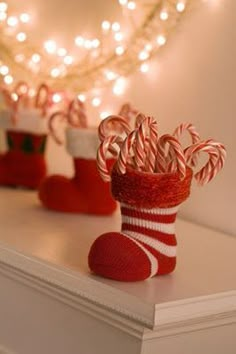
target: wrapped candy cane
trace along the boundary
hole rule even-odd
[[[38,108],[42,110],[42,116],[45,116],[50,103],[49,100],[49,87],[45,84],[41,84],[38,89],[36,94],[35,101],[35,108]]]
[[[120,148],[120,152],[118,157],[116,166],[117,170],[120,174],[125,174],[126,170],[128,164],[132,164],[130,162],[134,154],[134,152],[132,153],[134,143],[136,139],[136,135],[137,131],[135,130],[134,130],[127,136]]]
[[[103,142],[101,143],[97,152],[97,164],[98,170],[101,176],[104,181],[111,181],[110,172],[108,169],[106,161],[108,152],[109,153],[111,153],[117,150],[112,146],[116,144],[119,146],[122,144],[122,138],[118,136],[114,135],[111,135],[103,140]]]
[[[180,139],[182,135],[185,131],[189,132],[191,136],[192,144],[198,143],[200,141],[200,137],[194,125],[190,123],[182,123],[176,128],[173,134],[173,135],[176,139],[180,140]],[[190,159],[190,166],[195,167],[197,163],[198,157],[199,156],[195,155]],[[170,154],[171,156],[171,152],[170,150]],[[170,158],[171,160],[171,157]]]
[[[62,144],[63,140],[58,136],[55,127],[55,123],[59,121],[67,121],[72,127],[83,128],[87,128],[88,125],[87,120],[87,116],[85,112],[85,108],[83,103],[76,98],[75,100],[71,101],[71,102],[68,107],[68,112],[58,111],[54,113],[53,113],[49,120],[49,130],[54,139],[58,144]]]
[[[70,125],[76,127],[87,128],[88,126],[87,117],[84,103],[77,98],[76,99],[72,101],[69,105],[68,110],[68,121]]]
[[[178,172],[182,180],[184,178],[186,174],[186,161],[185,157],[184,152],[180,143],[176,138],[171,135],[167,134],[166,134],[162,136],[161,136],[157,144],[157,152],[156,167],[158,172],[163,173],[173,173]],[[170,145],[170,146],[173,151],[175,155],[175,159],[170,162],[168,162],[165,150],[166,146],[166,144]]]
[[[131,127],[129,123],[124,117],[117,115],[110,115],[110,116],[103,120],[100,124],[98,129],[98,133],[100,141],[103,141],[110,133],[111,135],[111,129],[110,127],[111,125],[117,128],[118,127],[120,126],[122,128],[122,132],[124,132],[128,135],[131,131]]]
[[[138,114],[139,113],[137,109],[133,107],[130,103],[126,103],[122,105],[118,114],[118,115],[123,117],[130,122],[133,118],[135,118]]]
[[[139,170],[145,167],[147,172],[154,172],[155,170],[157,147],[158,133],[157,124],[155,119],[151,117],[146,117],[140,113],[137,118],[142,122],[137,129],[136,135],[136,139],[134,159],[136,165]]]
[[[225,162],[226,155],[226,151],[224,145],[220,143],[216,142],[212,140],[206,140],[195,144],[189,147],[185,150],[185,154],[187,162],[196,154],[202,152],[206,152],[209,156],[209,160],[194,176],[198,183],[202,185],[210,182],[223,167]]]

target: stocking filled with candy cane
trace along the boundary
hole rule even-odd
[[[137,120],[137,125],[135,129],[127,129],[125,139],[115,135],[105,136],[101,133],[112,118],[108,118],[102,122],[99,128],[101,142],[97,156],[97,163],[100,174],[104,181],[111,181],[112,194],[116,200],[120,202],[121,212],[121,231],[105,233],[96,239],[90,250],[88,260],[90,269],[98,275],[120,281],[140,281],[158,275],[162,275],[170,273],[175,269],[177,245],[175,230],[175,221],[180,205],[189,197],[191,184],[193,176],[201,184],[208,183],[223,167],[226,155],[225,149],[223,145],[211,139],[202,141],[192,124],[182,124],[175,130],[174,134],[166,134],[159,137],[157,124],[154,118],[138,115]],[[192,144],[185,149],[180,142],[181,136],[185,130],[191,134]],[[193,171],[199,163],[199,155],[203,152],[208,153],[209,161],[197,172]],[[107,165],[106,158],[108,153],[112,155],[117,159],[111,172]]]
[[[74,165],[74,175],[72,179],[61,175],[53,175],[46,178],[39,187],[39,199],[46,208],[62,212],[75,213],[83,213],[99,215],[107,215],[112,213],[116,208],[116,203],[111,194],[109,183],[105,183],[100,177],[96,165],[96,155],[99,144],[99,141],[96,128],[88,127],[87,117],[84,104],[76,98],[70,104],[66,112],[60,111],[53,114],[49,122],[50,130],[54,138],[57,143],[62,143],[55,128],[55,123],[59,120],[63,120],[67,122],[65,144],[68,152],[73,159]],[[107,161],[108,166],[110,169],[115,161],[111,153]]]
[[[2,102],[2,106],[0,110],[0,128],[5,130],[8,151],[4,154],[0,155],[0,185],[19,186],[35,189],[46,175],[46,165],[44,155],[46,143],[47,131],[47,120],[49,112],[53,109],[50,99],[50,93],[48,87],[44,84],[39,87],[36,93],[32,95],[32,90],[23,82],[18,84],[12,92],[3,89],[1,93]]]

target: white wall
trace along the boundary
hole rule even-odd
[[[144,79],[143,74],[132,75],[126,98],[143,111],[156,117],[163,132],[172,132],[181,121],[189,121],[195,124],[203,138],[213,137],[226,144],[228,157],[225,169],[220,173],[212,183],[202,188],[193,186],[192,196],[182,209],[182,215],[187,218],[236,235],[235,203],[236,195],[235,181],[236,177],[234,138],[236,125],[234,121],[235,103],[236,70],[235,65],[236,53],[235,48],[236,32],[235,27],[236,15],[236,0],[207,0],[203,2],[199,0],[198,8],[186,17],[169,41],[167,46],[152,64],[152,72]],[[99,21],[111,12],[113,17],[117,9],[117,1],[86,1],[70,0],[66,9],[61,1],[55,0],[48,2],[31,0],[32,8],[39,6],[41,13],[45,13],[44,29],[53,25],[51,20],[54,9],[57,5],[55,23],[67,29],[66,22],[69,15],[72,30],[74,34],[75,23],[81,26],[80,18],[93,18],[94,22],[88,21],[89,28],[96,28]],[[72,174],[72,166],[71,161],[62,148],[50,143],[48,151],[48,158],[51,171],[64,172],[68,174]],[[91,15],[88,13],[96,3],[96,8]],[[50,13],[46,14],[46,5],[50,6]],[[21,1],[16,4],[22,9]],[[114,102],[114,107],[118,106],[118,102]],[[66,10],[66,17],[62,16]]]

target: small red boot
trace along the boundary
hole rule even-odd
[[[46,176],[46,164],[44,156],[46,141],[46,132],[47,130],[45,122],[38,114],[38,110],[22,110],[18,121],[16,125],[13,125],[10,116],[10,112],[5,111],[1,113],[0,120],[0,125],[6,132],[8,151],[5,153],[0,155],[0,185],[13,186],[19,186],[34,189],[38,187],[41,181]]]
[[[110,184],[106,183],[102,181],[97,170],[96,161],[96,155],[99,142],[96,129],[80,128],[67,128],[66,135],[66,143],[68,151],[74,159],[74,166],[75,172],[74,177],[70,179],[60,175],[54,175],[46,178],[39,187],[39,199],[46,208],[62,212],[81,213],[103,215],[111,214],[116,208],[116,203],[111,195],[110,188]],[[111,167],[114,161],[110,159],[108,163]]]
[[[118,174],[114,166],[112,173],[111,185],[114,198],[121,203],[121,209],[122,223],[121,232],[110,232],[102,235],[95,241],[90,250],[89,257],[89,267],[95,273],[104,277],[122,281],[137,281],[158,275],[168,274],[174,270],[176,265],[176,240],[174,228],[174,224],[179,206],[183,201],[187,199],[190,193],[190,187],[192,176],[192,170],[188,167],[185,179],[181,181],[178,173],[147,173],[128,168],[125,174]]]

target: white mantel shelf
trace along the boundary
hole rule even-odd
[[[91,274],[87,266],[87,254],[94,239],[102,233],[120,228],[120,219],[119,212],[110,217],[98,217],[83,215],[70,215],[47,211],[40,206],[35,192],[0,188],[0,274],[48,296],[74,309],[120,330],[143,341],[224,326],[235,326],[236,320],[236,238],[181,220],[177,220],[178,256],[177,270],[172,274],[135,283],[122,283],[101,278]],[[236,346],[236,342],[232,335],[232,343]],[[150,351],[141,351],[146,354]]]

